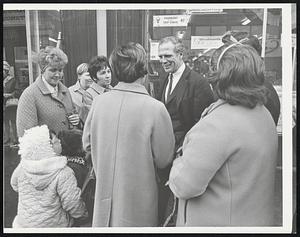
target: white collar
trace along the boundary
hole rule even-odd
[[[182,64],[178,69],[177,71],[173,73],[173,78],[176,77],[176,78],[180,78],[184,71],[186,66],[185,67],[185,63],[182,63]]]
[[[52,93],[56,93],[58,90],[58,86],[57,85],[54,87],[48,83],[44,77],[43,76],[42,74],[42,80],[47,88],[50,92],[52,95]]]

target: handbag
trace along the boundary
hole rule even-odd
[[[93,167],[90,164],[88,172],[83,183],[81,196],[85,203],[88,211],[89,217],[89,221],[92,221],[94,205],[95,192],[96,184],[96,179]]]
[[[5,106],[7,107],[16,106],[18,105],[18,99],[16,98],[11,98],[7,99]]]

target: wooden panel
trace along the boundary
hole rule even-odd
[[[144,42],[145,31],[144,27],[145,21],[145,10],[108,10],[107,13],[107,53],[108,57],[116,46],[125,44],[129,42],[134,42],[139,43],[145,47]],[[113,86],[118,82],[112,77],[112,84]]]
[[[143,10],[107,10],[107,20],[108,24],[107,28],[108,50],[107,55],[109,55],[116,46],[119,45],[125,44],[129,42],[136,42],[142,45],[144,44],[143,39],[144,39],[143,32],[143,28],[144,18],[145,14]]]
[[[63,43],[62,47],[65,53],[67,54],[69,61],[65,69],[65,85],[69,87],[70,86],[76,83],[77,77],[76,73],[76,69],[78,65],[84,62],[88,62],[93,56],[97,55],[97,45],[96,22],[96,11],[92,10],[66,10],[62,12],[62,31]]]

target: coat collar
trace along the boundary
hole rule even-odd
[[[52,94],[51,93],[43,81],[41,76],[39,76],[36,80],[37,85],[41,91],[44,95],[48,94]],[[67,88],[60,82],[58,82],[58,94],[62,93],[66,93],[67,92]]]
[[[52,94],[51,93],[43,81],[41,76],[40,76],[36,79],[35,83],[37,83],[38,88],[39,88],[43,95],[49,95],[55,100],[61,103],[65,103],[63,101],[66,93],[68,92],[68,88],[66,87],[59,81],[57,85],[58,90],[57,95],[58,96],[55,96]]]
[[[97,94],[101,94],[105,92],[105,88],[103,87],[102,87],[95,82],[93,82],[90,86],[89,88],[93,89]]]
[[[187,67],[185,67],[185,69],[182,75],[174,89],[169,97],[166,102],[167,105],[172,99],[174,99],[175,97],[179,98],[182,98],[186,88],[187,88],[188,78],[189,73],[190,75],[191,70]],[[166,79],[167,81],[167,78]]]
[[[134,83],[130,83],[120,82],[111,90],[118,90],[123,91],[136,93],[141,94],[149,95],[149,94],[144,86],[138,83],[132,82]]]
[[[226,101],[222,99],[218,99],[218,100],[210,105],[202,112],[201,117],[202,118],[203,118],[217,108],[227,103]]]
[[[80,85],[79,81],[77,81],[75,85],[74,83],[74,87],[73,85],[72,89],[74,92],[83,90]]]

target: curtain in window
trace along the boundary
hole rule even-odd
[[[78,65],[84,62],[88,63],[92,57],[97,55],[97,49],[96,14],[96,10],[65,10],[61,12],[62,26],[62,36],[63,40],[62,44],[62,48],[67,55],[69,60],[67,65],[65,69],[65,85],[69,87],[70,86],[76,83],[77,80],[76,69]]]

